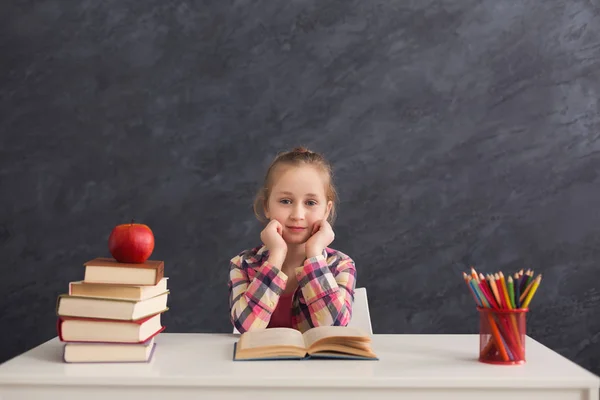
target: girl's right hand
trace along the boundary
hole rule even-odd
[[[282,236],[283,232],[283,227],[277,220],[273,219],[267,225],[262,231],[260,236],[262,241],[269,250],[271,254],[273,253],[277,253],[284,256],[287,252],[287,245]]]

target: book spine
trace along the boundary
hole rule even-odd
[[[59,309],[61,300],[63,296],[64,295],[59,295],[57,298],[55,310],[56,315],[58,316],[59,314]]]
[[[151,351],[149,356],[147,360],[129,361],[79,361],[75,362],[69,361],[66,360],[66,348],[67,344],[64,345],[63,350],[63,359],[64,363],[83,364],[89,364],[100,363],[104,364],[109,363],[117,363],[121,364],[128,363],[149,363],[152,359],[153,358],[156,346],[156,343],[154,343],[153,342]]]
[[[163,277],[164,275],[164,262],[161,262],[159,266],[156,270],[155,280],[154,285],[157,285]]]
[[[57,330],[57,334],[60,341],[63,341],[62,330],[62,320],[61,318],[57,318],[57,322],[56,326]]]
[[[161,326],[158,330],[152,333],[148,337],[141,340],[131,341],[120,341],[100,340],[102,341],[94,340],[65,340],[61,334],[59,337],[60,341],[66,343],[73,343],[96,344],[100,345],[105,344],[118,344],[127,345],[142,344],[146,343],[164,331],[166,328],[165,326]]]

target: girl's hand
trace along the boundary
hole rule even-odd
[[[282,264],[287,253],[287,245],[282,236],[283,231],[283,227],[277,220],[272,219],[262,231],[260,236],[262,241],[269,250],[270,254],[269,258],[275,257],[278,262],[273,262],[274,265]]]
[[[333,242],[335,235],[331,226],[326,220],[320,220],[313,225],[311,236],[305,244],[306,256],[308,258],[314,257],[322,254],[323,250]]]

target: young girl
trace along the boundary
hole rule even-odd
[[[261,233],[261,240],[265,245],[243,251],[230,261],[229,294],[231,322],[239,332],[275,327],[290,327],[303,332],[315,326],[337,325],[346,326],[351,319],[356,275],[355,265],[350,257],[327,246],[334,240],[334,233],[330,224],[335,216],[336,191],[332,181],[331,166],[322,155],[303,148],[297,148],[276,157],[267,171],[264,184],[257,194],[254,204],[254,211],[259,219],[268,223]]]

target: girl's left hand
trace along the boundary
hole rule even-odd
[[[306,256],[308,258],[314,257],[322,254],[323,250],[333,242],[335,235],[331,226],[328,221],[324,219],[317,222],[313,225],[311,236],[305,244]]]

